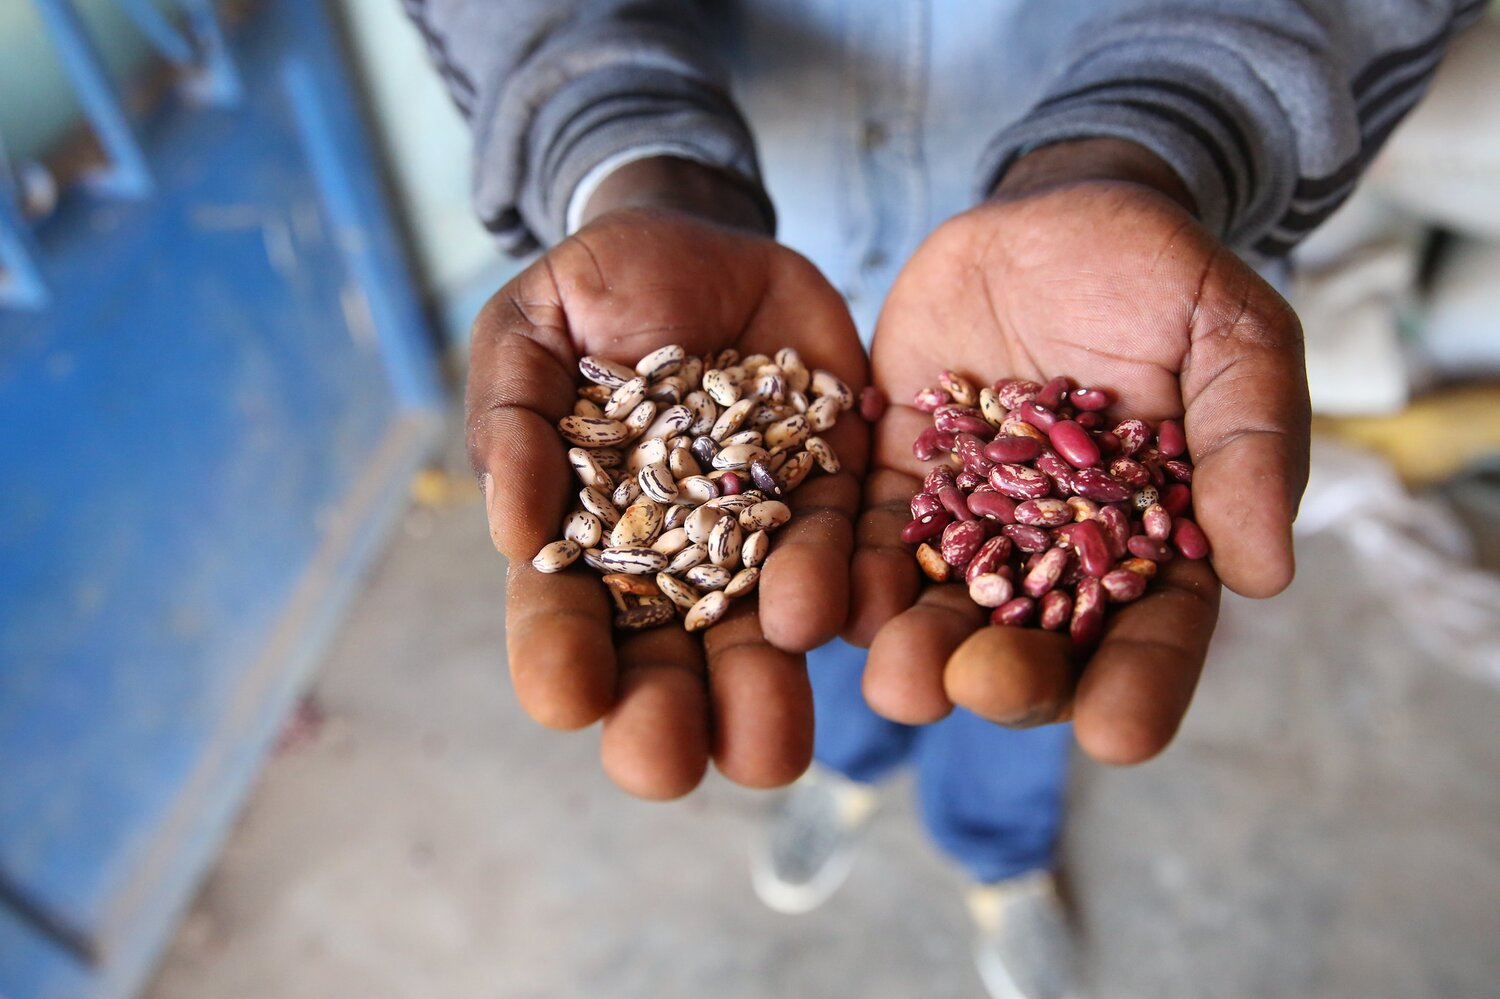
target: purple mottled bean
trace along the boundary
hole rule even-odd
[[[938,499],[947,512],[957,521],[966,521],[975,519],[975,515],[969,510],[965,496],[957,485],[949,485],[939,490]]]
[[[944,510],[924,515],[913,520],[903,527],[900,537],[904,543],[918,543],[936,536],[944,531],[952,522],[951,516]]]
[[[1163,420],[1157,429],[1157,447],[1163,456],[1170,458],[1175,458],[1183,454],[1186,450],[1186,444],[1185,435],[1181,423],[1175,420]]]
[[[1012,599],[1014,592],[1014,586],[1011,580],[1004,576],[994,573],[984,573],[967,578],[970,599],[979,606],[987,608],[997,608]]]
[[[1054,411],[1061,405],[1070,389],[1070,381],[1064,376],[1058,376],[1049,380],[1037,394],[1034,401],[1038,405]]]
[[[1023,379],[1001,379],[993,385],[999,403],[1008,410],[1015,410],[1024,403],[1033,400],[1043,386],[1035,382]]]
[[[1101,503],[1119,502],[1128,498],[1131,494],[1128,488],[1113,479],[1101,469],[1097,468],[1076,469],[1072,474],[1072,484],[1074,491],[1078,494]]]
[[[932,413],[942,406],[950,404],[952,400],[950,395],[945,390],[935,386],[929,386],[918,391],[914,396],[913,405],[918,411],[925,413]]]
[[[1195,522],[1184,517],[1175,518],[1172,530],[1172,542],[1176,549],[1186,558],[1192,560],[1204,558],[1209,554],[1210,548],[1207,537]]]
[[[1145,591],[1147,584],[1145,577],[1129,570],[1121,568],[1112,570],[1100,578],[1100,582],[1109,599],[1117,603],[1127,603],[1138,599]]]
[[[955,435],[955,451],[963,462],[966,469],[984,477],[996,464],[985,456],[985,442],[971,432],[962,432]]]
[[[979,433],[993,433],[994,429],[984,418],[980,411],[971,407],[952,405],[944,405],[933,412],[933,425],[941,433],[976,432],[973,427],[977,426]]]
[[[987,484],[987,480],[983,477],[966,469],[959,472],[955,477],[955,482],[961,491],[972,491],[983,484]]]
[[[939,549],[944,561],[955,567],[964,567],[970,562],[986,539],[986,531],[980,522],[975,520],[950,523],[943,531]]]
[[[1155,562],[1163,562],[1170,561],[1172,557],[1172,551],[1164,542],[1155,540],[1143,535],[1135,535],[1127,540],[1127,551],[1133,556]]]
[[[935,437],[935,441],[938,449],[943,452],[951,452],[955,445],[955,437],[953,433],[938,431]]]
[[[1060,418],[1050,409],[1035,402],[1025,402],[1019,408],[1019,416],[1021,420],[1044,432],[1048,431]]]
[[[1142,512],[1141,520],[1146,536],[1157,541],[1165,541],[1171,536],[1173,519],[1159,502],[1148,506]]]
[[[1058,492],[1067,495],[1073,492],[1073,480],[1074,468],[1064,459],[1051,450],[1045,450],[1040,453],[1035,461],[1035,467],[1048,476],[1053,482]]]
[[[935,495],[943,485],[953,484],[954,480],[953,471],[948,467],[940,465],[929,470],[924,477],[922,491],[931,493]]]
[[[1085,520],[1073,524],[1070,539],[1078,556],[1079,565],[1085,574],[1092,576],[1101,576],[1110,571],[1115,562],[1104,530],[1097,520]]]
[[[1167,512],[1174,517],[1187,513],[1191,506],[1191,489],[1183,483],[1172,483],[1159,493],[1159,502]]]
[[[1079,582],[1075,593],[1073,614],[1070,624],[1070,633],[1076,650],[1090,650],[1098,641],[1102,634],[1105,608],[1105,596],[1101,581],[1092,577],[1086,577]]]
[[[970,562],[966,571],[966,581],[971,581],[975,576],[987,573],[998,573],[1009,568],[1006,564],[1013,550],[1013,543],[1009,538],[1002,536],[995,536],[987,539],[978,550]]]
[[[1112,460],[1109,466],[1109,474],[1125,485],[1136,488],[1150,483],[1150,475],[1143,465],[1131,458],[1125,457],[1119,457]]]
[[[938,452],[938,446],[937,441],[938,433],[935,428],[930,427],[922,430],[914,441],[912,447],[914,456],[920,461],[926,462],[932,460]]]
[[[1038,527],[1016,524],[1007,524],[1002,527],[1002,534],[1013,541],[1015,547],[1022,552],[1031,553],[1040,553],[1050,549],[1052,541],[1050,535],[1044,530]]]
[[[1131,525],[1128,517],[1122,509],[1116,506],[1106,505],[1099,510],[1094,519],[1098,522],[1103,530],[1111,558],[1120,559],[1127,552],[1127,542],[1131,535]]]
[[[976,491],[967,496],[967,504],[971,512],[980,518],[999,522],[1003,524],[1011,524],[1015,522],[1016,501],[997,491],[991,490],[982,492]]]
[[[1043,595],[1039,602],[1040,610],[1039,624],[1045,630],[1058,631],[1067,626],[1071,618],[1073,603],[1072,598],[1067,592],[1060,590],[1053,590]]]
[[[990,621],[991,625],[1004,626],[1025,626],[1031,619],[1035,609],[1036,603],[1033,599],[1024,596],[1016,597],[992,611]]]
[[[1104,409],[1110,404],[1110,398],[1107,393],[1100,389],[1086,387],[1073,390],[1068,395],[1068,399],[1077,410],[1084,411],[1096,411]]]
[[[1050,441],[1054,449],[1072,465],[1078,468],[1085,468],[1097,465],[1101,458],[1098,446],[1086,430],[1078,423],[1072,420],[1059,420],[1048,431]]]
[[[994,439],[985,446],[984,455],[994,463],[1018,463],[1032,460],[1041,452],[1042,444],[1034,438],[1014,436],[1002,436]]]
[[[1122,453],[1126,455],[1133,455],[1147,444],[1151,435],[1151,429],[1144,421],[1137,419],[1126,419],[1115,426],[1113,433],[1120,439]]]
[[[1053,488],[1052,480],[1044,473],[1033,468],[1017,464],[1002,464],[997,466],[990,472],[989,482],[997,491],[1018,500],[1041,498],[1049,495]]]
[[[926,492],[919,492],[913,496],[910,505],[910,511],[913,518],[919,518],[927,514],[935,512],[944,508],[942,503],[936,495]]]
[[[1102,458],[1110,458],[1119,454],[1122,448],[1120,437],[1112,431],[1104,431],[1095,435],[1095,440],[1100,449]]]
[[[1173,478],[1182,483],[1191,483],[1193,474],[1193,466],[1187,462],[1176,459],[1169,459],[1162,463],[1164,470]]]
[[[1067,567],[1071,554],[1062,548],[1051,548],[1043,554],[1041,558],[1023,579],[1022,588],[1026,594],[1035,598],[1040,596],[1055,587]]]
[[[1064,500],[1053,498],[1044,498],[1024,501],[1015,507],[1015,518],[1018,524],[1046,527],[1058,527],[1062,525],[1072,523],[1074,516],[1073,510]]]

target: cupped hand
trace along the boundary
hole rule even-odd
[[[1299,325],[1288,304],[1174,200],[1141,184],[1092,179],[998,198],[946,223],[919,249],[898,278],[881,315],[872,353],[872,380],[893,401],[876,430],[856,558],[850,640],[871,646],[864,691],[875,711],[913,725],[935,721],[958,704],[1000,724],[1021,726],[1073,718],[1077,740],[1090,755],[1107,762],[1136,763],[1161,751],[1174,735],[1198,680],[1217,615],[1220,580],[1239,593],[1262,598],[1284,589],[1293,574],[1291,523],[1306,480],[1309,414]],[[1061,374],[1108,391],[1118,400],[1111,413],[1156,421],[1183,416],[1194,472],[1194,514],[1212,543],[1212,562],[1177,560],[1163,567],[1144,599],[1110,612],[1102,642],[1086,661],[1077,661],[1066,634],[990,625],[959,584],[929,584],[897,537],[925,467],[912,456],[911,442],[931,420],[911,407],[912,396],[945,368],[986,383],[1005,376],[1043,380]]]
[[[579,489],[555,425],[575,404],[579,358],[588,353],[631,364],[658,346],[676,343],[697,355],[732,347],[746,355],[794,346],[809,367],[830,370],[857,392],[866,384],[866,360],[842,299],[807,260],[767,238],[669,211],[628,209],[607,212],[550,251],[494,295],[475,322],[467,397],[468,452],[482,485],[493,544],[509,559],[506,611],[509,665],[517,697],[531,717],[554,728],[575,729],[604,719],[601,750],[604,768],[621,787],[644,798],[672,798],[696,787],[710,759],[732,780],[759,788],[795,780],[810,761],[813,719],[803,652],[833,637],[847,617],[853,530],[868,445],[868,430],[852,412],[824,435],[844,459],[839,475],[815,474],[789,497],[794,518],[778,532],[755,597],[738,599],[727,617],[700,634],[687,634],[678,623],[634,633],[612,630],[612,605],[597,574],[581,565],[550,576],[534,569],[530,560],[544,544],[559,538],[564,515]]]

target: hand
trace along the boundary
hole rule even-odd
[[[893,402],[877,430],[855,562],[851,641],[872,645],[863,687],[875,711],[916,725],[941,719],[956,703],[998,723],[1017,726],[1072,719],[1080,746],[1105,763],[1138,763],[1166,747],[1188,706],[1218,614],[1219,578],[1241,594],[1263,598],[1284,589],[1293,575],[1291,523],[1306,480],[1309,414],[1299,324],[1286,302],[1192,218],[1174,174],[1138,146],[1112,141],[1051,146],[1022,160],[991,201],[947,222],[926,241],[900,274],[883,308],[872,351],[872,378]],[[1117,414],[1156,420],[1183,415],[1192,459],[1195,515],[1213,545],[1212,565],[1178,559],[1164,567],[1146,597],[1123,609],[1112,608],[1103,641],[1086,663],[1074,662],[1067,636],[1030,628],[991,627],[960,585],[929,585],[897,537],[925,467],[912,456],[911,442],[930,419],[910,407],[911,396],[946,367],[986,383],[1006,375],[1040,380],[1061,374],[1114,394]]]
[[[517,696],[530,716],[551,727],[574,730],[604,718],[601,751],[604,768],[621,788],[646,798],[673,798],[696,787],[711,757],[730,779],[755,788],[787,784],[804,770],[812,757],[812,703],[802,653],[833,637],[846,619],[853,528],[868,445],[867,428],[850,412],[826,435],[844,461],[839,475],[813,474],[789,499],[795,517],[778,532],[755,597],[739,599],[725,618],[699,635],[671,625],[632,634],[612,632],[612,605],[597,575],[582,566],[549,576],[530,565],[539,548],[560,536],[562,518],[579,490],[555,423],[573,410],[580,355],[595,354],[631,363],[658,346],[676,342],[699,354],[733,346],[745,355],[795,346],[809,367],[831,370],[857,392],[866,384],[865,357],[841,297],[806,260],[767,237],[725,223],[755,223],[758,212],[704,169],[680,162],[631,186],[614,174],[589,205],[593,220],[506,285],[488,303],[474,324],[467,402],[468,451],[484,492],[492,540],[509,561],[506,607],[509,665]],[[660,210],[658,195],[686,211]]]

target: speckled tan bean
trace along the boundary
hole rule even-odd
[[[593,514],[582,510],[572,511],[564,521],[563,530],[563,537],[574,542],[584,549],[591,548],[598,544],[602,537],[603,527],[599,518]]]
[[[584,447],[610,446],[624,442],[630,435],[630,429],[626,424],[613,420],[569,415],[558,422],[558,428],[563,437],[572,444]]]
[[[687,581],[701,590],[706,591],[720,589],[727,585],[733,575],[730,569],[704,562],[689,569],[683,574]]]
[[[680,345],[671,344],[656,349],[643,356],[635,367],[635,373],[651,381],[673,374],[681,368],[686,358],[686,353]]]
[[[716,441],[720,441],[738,430],[757,403],[748,399],[742,399],[722,410],[709,435]]]
[[[805,442],[806,453],[810,454],[827,474],[837,474],[841,468],[841,462],[832,447],[821,436],[810,436]]]
[[[675,576],[681,576],[693,568],[706,562],[708,557],[707,546],[701,543],[692,543],[670,558],[666,571]]]
[[[586,487],[578,493],[580,503],[586,510],[599,518],[604,529],[608,530],[613,528],[618,521],[620,514],[607,493],[593,487]]]
[[[618,548],[648,545],[659,536],[664,518],[664,509],[653,501],[643,499],[628,508],[610,532],[609,541],[610,548]]]
[[[691,543],[685,529],[679,527],[663,531],[650,546],[671,558]]]
[[[554,573],[562,571],[578,559],[582,551],[581,545],[573,541],[564,539],[550,543],[541,549],[532,561],[534,568],[543,573]]]
[[[635,376],[636,372],[628,366],[601,357],[586,355],[579,360],[579,369],[585,378],[598,385],[604,386],[612,390]]]
[[[762,565],[769,552],[770,544],[769,534],[763,530],[757,530],[751,532],[746,536],[741,549],[741,563],[747,567],[758,567]]]
[[[691,633],[707,628],[722,618],[727,610],[730,602],[729,598],[721,591],[713,591],[704,595],[687,613],[684,619],[684,628]]]
[[[838,402],[840,410],[847,410],[854,405],[854,397],[847,384],[830,372],[821,369],[814,372],[811,380],[810,387],[814,396],[835,398]]]
[[[790,520],[791,512],[787,504],[774,500],[766,500],[749,507],[740,513],[739,518],[741,527],[749,531],[765,530],[770,531],[782,526]]]
[[[738,598],[752,591],[757,584],[761,570],[755,567],[746,567],[737,572],[725,587],[724,591],[726,595],[732,598]]]
[[[662,594],[666,596],[679,608],[685,611],[691,609],[701,597],[700,592],[694,587],[682,580],[663,572],[656,576],[655,581]]]
[[[636,480],[642,493],[651,499],[661,503],[670,503],[677,498],[679,490],[676,482],[665,461],[660,461],[643,468],[639,473]]]
[[[582,485],[605,489],[609,488],[611,483],[610,477],[598,463],[590,451],[581,447],[573,447],[568,450],[568,461]]]
[[[600,552],[599,561],[609,572],[619,572],[637,574],[654,574],[668,568],[668,558],[650,547],[642,546],[612,546]]]
[[[707,543],[710,560],[714,565],[730,569],[735,568],[739,563],[743,532],[733,516],[726,514],[720,518],[712,530]]]

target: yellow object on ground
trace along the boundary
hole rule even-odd
[[[1500,382],[1448,387],[1417,399],[1398,414],[1382,417],[1315,417],[1313,428],[1315,433],[1326,433],[1345,441],[1370,448],[1386,457],[1402,480],[1412,488],[1441,483],[1482,458],[1500,456]]]

